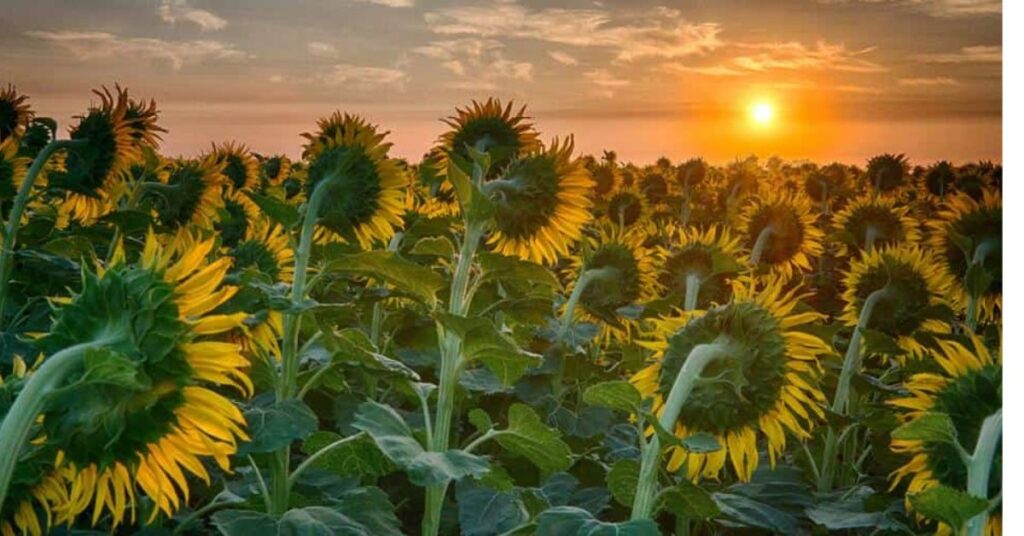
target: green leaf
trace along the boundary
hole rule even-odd
[[[619,523],[602,522],[594,518],[592,514],[580,508],[568,506],[561,506],[546,510],[536,518],[537,528],[536,534],[548,536],[660,536],[660,532],[656,524],[650,520],[636,520]]]
[[[483,433],[493,428],[494,426],[492,421],[487,412],[479,408],[474,408],[469,412],[468,417],[469,422],[475,427],[478,432]]]
[[[408,293],[428,305],[432,305],[437,302],[436,293],[445,286],[444,277],[428,268],[412,262],[391,251],[381,250],[374,250],[339,256],[328,262],[325,271],[330,272],[353,273],[384,281],[398,289]]]
[[[494,208],[492,203],[487,197],[472,181],[470,177],[466,175],[458,165],[447,166],[449,171],[448,177],[453,186],[464,213],[472,222],[481,222],[490,218],[493,214]]]
[[[610,492],[617,502],[626,507],[631,507],[634,501],[636,490],[638,484],[641,465],[637,460],[625,459],[616,462],[606,476],[606,483]]]
[[[251,536],[257,534],[277,534],[277,522],[271,515],[261,512],[238,510],[223,510],[213,514],[210,519],[223,536]]]
[[[537,354],[523,350],[508,336],[498,331],[489,319],[477,317],[469,318],[439,312],[436,316],[446,328],[452,330],[462,338],[464,356],[468,361],[479,360],[492,371],[505,386],[509,386],[516,382],[529,368],[540,365],[542,358]]]
[[[967,521],[988,509],[988,500],[942,485],[938,485],[925,491],[909,496],[910,501],[915,511],[928,518],[942,522],[958,531]]]
[[[895,501],[889,502],[890,507],[883,510],[868,508],[868,501],[875,493],[869,486],[859,486],[849,490],[842,490],[831,493],[811,507],[804,509],[807,516],[815,523],[823,526],[832,531],[868,528],[883,530],[899,530],[900,524],[892,518],[897,511],[902,510],[901,505]]]
[[[265,214],[272,220],[280,224],[286,229],[290,229],[294,227],[298,224],[300,217],[299,211],[296,207],[277,198],[261,195],[251,191],[245,191],[245,193],[261,210]]]
[[[359,536],[369,534],[361,524],[350,518],[330,508],[319,506],[288,510],[278,522],[277,534],[301,536]]]
[[[572,452],[568,445],[562,441],[560,434],[554,429],[546,426],[532,408],[524,404],[516,403],[510,407],[508,417],[508,428],[499,432],[495,439],[502,447],[525,457],[545,473],[552,473],[568,469],[572,464]]]
[[[482,277],[484,281],[513,280],[533,283],[544,287],[555,288],[559,287],[559,282],[552,272],[543,266],[538,264],[513,257],[487,252],[480,252],[477,256],[483,273]]]
[[[402,418],[392,407],[373,401],[367,401],[359,405],[352,427],[356,429],[367,433],[373,439],[377,446],[391,461],[402,467],[407,467],[425,450],[413,436],[411,430]]]
[[[891,437],[900,440],[914,440],[926,442],[934,442],[955,444],[957,440],[957,431],[949,415],[942,413],[932,412],[923,414],[892,431]]]
[[[77,260],[90,260],[95,258],[95,252],[92,244],[85,236],[77,235],[69,236],[57,238],[48,242],[42,246],[43,250],[53,254]]]
[[[379,353],[363,330],[356,328],[346,328],[336,332],[328,326],[321,324],[321,332],[325,337],[326,344],[334,353],[331,361],[340,362],[351,362],[358,363],[370,369],[397,375],[416,382],[421,378],[418,373],[401,362]]]
[[[312,410],[301,401],[296,399],[290,399],[279,402],[275,402],[267,406],[252,408],[244,412],[250,441],[240,445],[238,454],[243,456],[247,454],[271,452],[289,445],[294,441],[304,439],[317,430],[319,422]]]
[[[407,468],[410,481],[415,485],[426,486],[441,484],[452,480],[457,481],[468,476],[479,478],[485,476],[491,470],[485,458],[471,454],[461,450],[452,449],[442,453],[429,451],[422,452],[411,461]]]
[[[377,536],[402,536],[401,527],[401,522],[395,514],[395,509],[384,491],[376,487],[361,487],[344,492],[333,504],[333,508],[342,514],[357,522],[365,528],[365,534]]]
[[[866,328],[859,328],[864,341],[864,345],[867,353],[882,354],[893,356],[905,354],[906,350],[899,346],[896,340],[883,332]]]
[[[747,526],[769,530],[782,534],[797,534],[799,525],[798,520],[793,516],[769,505],[738,494],[719,492],[712,495],[713,499],[723,514],[734,521]]]
[[[670,512],[677,516],[693,519],[705,520],[713,518],[720,514],[720,509],[710,494],[702,488],[684,478],[679,480],[675,485],[662,491],[658,497],[659,508]]]
[[[638,390],[628,381],[619,380],[599,383],[591,386],[584,391],[583,396],[584,403],[594,406],[602,407],[622,411],[628,413],[637,413],[642,401],[642,397]]]
[[[682,440],[681,444],[683,448],[692,453],[703,454],[719,451],[722,447],[717,438],[710,434],[704,432],[700,432],[689,436]]]
[[[988,271],[982,263],[972,263],[966,272],[964,282],[967,293],[970,296],[979,297],[988,291],[994,279],[993,275]]]
[[[516,491],[499,491],[486,487],[472,484],[470,480],[464,480],[456,488],[456,498],[458,506],[459,527],[463,536],[489,536],[504,533],[517,527],[527,521],[527,511]]]
[[[409,249],[409,254],[414,255],[424,255],[441,257],[446,259],[454,257],[455,249],[452,243],[448,238],[440,236],[430,236],[419,240]]]
[[[364,475],[373,478],[388,474],[395,468],[387,457],[383,454],[370,437],[363,436],[349,441],[323,454],[312,465],[344,477],[358,477]],[[311,455],[342,438],[339,434],[327,431],[318,431],[307,437],[302,446],[302,450],[306,455]]]

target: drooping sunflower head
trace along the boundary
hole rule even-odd
[[[132,138],[137,147],[157,148],[161,139],[160,134],[168,131],[158,125],[159,113],[155,100],[151,99],[147,102],[144,98],[140,100],[129,99],[126,115],[126,120],[130,126]]]
[[[133,128],[127,117],[129,101],[126,91],[118,89],[115,96],[105,89],[93,92],[100,98],[100,106],[92,107],[85,115],[76,117],[77,123],[71,128],[70,139],[82,143],[68,152],[59,170],[48,174],[49,187],[57,187],[67,191],[66,203],[73,217],[84,222],[89,222],[103,215],[112,208],[112,204],[119,192],[121,176],[130,163],[138,160],[141,154],[133,136]]]
[[[891,154],[887,153],[873,157],[869,160],[865,175],[866,183],[879,192],[889,192],[897,190],[905,184],[909,169],[909,162],[904,154]]]
[[[229,255],[234,259],[231,274],[236,274],[248,269],[254,269],[266,275],[273,281],[291,283],[294,267],[294,253],[289,244],[288,236],[280,225],[274,224],[264,216],[260,216],[247,228],[244,239],[240,241],[229,249]]]
[[[451,217],[460,214],[461,206],[450,181],[444,179],[444,156],[435,150],[424,156],[420,164],[416,166],[414,176],[410,177],[412,202],[417,212],[429,218]]]
[[[680,191],[685,191],[703,183],[707,174],[707,165],[702,158],[693,158],[685,162],[680,165],[675,176],[676,183]]]
[[[652,172],[644,175],[640,180],[638,188],[649,204],[658,204],[666,202],[669,191],[669,184],[662,173]]]
[[[588,195],[593,183],[589,173],[573,155],[574,143],[571,137],[561,143],[556,139],[548,146],[511,160],[499,178],[485,182],[484,189],[494,205],[493,227],[488,242],[497,252],[549,265],[569,253],[570,246],[581,238],[583,226],[591,219],[591,201]]]
[[[695,278],[699,282],[696,309],[705,309],[713,305],[726,303],[731,299],[732,291],[731,281],[742,272],[740,240],[729,232],[725,227],[712,226],[703,231],[695,227],[685,228],[671,225],[667,234],[667,246],[659,246],[661,250],[660,256],[664,262],[660,275],[661,285],[672,295],[681,298],[685,296],[688,278]]]
[[[845,167],[837,163],[833,163],[818,170],[814,170],[807,174],[804,183],[804,192],[813,200],[819,202],[831,196],[837,195],[846,187],[847,175]]]
[[[0,200],[10,199],[15,196],[25,177],[31,159],[18,156],[18,144],[15,138],[11,137],[0,142]]]
[[[29,106],[27,95],[19,94],[13,85],[9,85],[0,91],[0,143],[12,137],[20,137],[28,127],[34,115]]]
[[[218,217],[214,224],[214,228],[220,236],[222,246],[233,247],[245,237],[256,221],[260,219],[262,214],[258,205],[243,191],[222,192],[222,206],[218,212]]]
[[[758,464],[758,430],[766,439],[771,464],[785,450],[787,430],[801,439],[808,438],[815,419],[823,417],[824,396],[817,385],[819,373],[818,359],[831,351],[826,342],[800,329],[825,317],[814,312],[795,312],[800,298],[797,289],[786,291],[778,278],[771,278],[760,286],[751,278],[737,282],[732,302],[701,312],[682,313],[653,322],[650,339],[643,344],[655,352],[653,364],[637,373],[631,380],[644,395],[653,398],[655,414],[659,415],[681,369],[695,346],[713,344],[719,346],[720,356],[707,365],[682,408],[673,431],[681,439],[700,432],[716,435],[722,448],[714,453],[698,454],[674,449],[667,468],[674,471],[685,465],[689,478],[716,478],[728,459],[740,480],[748,481]]]
[[[231,142],[220,144],[214,144],[211,153],[215,161],[222,165],[222,172],[226,179],[225,185],[230,192],[239,191],[254,191],[258,189],[260,180],[259,169],[259,164],[255,157],[245,145]]]
[[[148,191],[145,197],[151,198],[157,219],[162,226],[174,230],[189,225],[193,225],[210,230],[218,219],[218,212],[224,205],[221,194],[224,182],[224,178],[221,172],[224,165],[209,155],[200,159],[178,160],[170,162],[165,173],[161,175],[163,186],[155,186]]]
[[[592,170],[592,175],[595,181],[593,194],[596,199],[604,199],[613,191],[625,183],[622,172],[615,161],[603,161],[605,162],[595,163]]]
[[[347,240],[356,240],[364,247],[369,247],[374,240],[388,241],[403,223],[406,182],[398,162],[387,155],[392,144],[384,141],[387,132],[377,133],[377,128],[354,116],[344,116],[348,119],[340,126],[335,137],[324,142],[316,141],[309,151],[314,156],[309,165],[306,192],[307,200],[322,181],[329,180],[328,191],[319,213],[319,222],[327,231]]]
[[[660,265],[657,251],[645,245],[646,235],[638,229],[626,230],[612,224],[604,223],[597,228],[597,237],[589,239],[581,254],[572,258],[565,276],[567,291],[571,293],[585,272],[600,270],[606,276],[592,280],[581,294],[576,313],[583,319],[602,322],[602,338],[628,339],[634,330],[636,322],[617,313],[621,308],[651,300],[659,294],[658,269]]]
[[[904,387],[910,394],[887,402],[899,410],[898,418],[909,423],[929,413],[940,413],[949,416],[955,428],[958,441],[970,451],[976,443],[984,420],[1002,408],[1002,373],[1001,356],[992,354],[979,339],[972,337],[968,344],[950,340],[942,341],[930,353],[941,370],[915,374],[905,382]],[[956,447],[948,442],[892,439],[891,445],[892,451],[909,456],[909,461],[891,474],[893,490],[906,481],[907,509],[913,508],[908,497],[941,484],[959,490],[967,489],[967,470]],[[1002,448],[1000,443],[992,463],[987,496],[996,497],[1002,492]],[[1001,507],[990,515],[986,534],[1000,535],[1001,531]],[[939,534],[954,534],[949,527],[941,526]]]
[[[883,333],[896,341],[900,348],[912,357],[920,357],[926,348],[915,336],[921,333],[948,333],[951,327],[936,314],[935,307],[948,304],[952,282],[933,256],[914,245],[906,244],[874,249],[851,261],[849,270],[843,277],[843,300],[845,304],[840,318],[847,326],[856,327],[866,300],[875,291],[886,289],[884,296],[875,304],[866,328]]]
[[[150,231],[139,261],[131,263],[118,261],[98,274],[84,273],[81,291],[57,311],[51,331],[39,342],[47,355],[79,344],[98,344],[85,354],[81,372],[70,379],[46,411],[43,426],[48,442],[60,450],[63,463],[70,469],[70,493],[79,499],[65,506],[69,518],[92,506],[95,519],[108,510],[116,526],[135,513],[136,485],[154,502],[153,519],[160,511],[170,517],[190,496],[186,472],[209,483],[209,474],[201,461],[212,457],[225,472],[239,440],[247,439],[240,410],[227,398],[213,389],[229,387],[249,396],[253,389],[245,369],[249,366],[237,344],[218,340],[228,331],[240,327],[245,314],[215,315],[209,313],[233,296],[237,288],[220,284],[232,265],[229,256],[208,262],[215,240],[198,240],[185,231],[178,234],[166,246]]]
[[[475,101],[465,108],[456,109],[456,115],[443,120],[452,129],[442,135],[439,142],[446,159],[445,166],[458,165],[469,173],[473,167],[469,149],[489,153],[491,158],[489,178],[499,174],[510,161],[516,157],[527,154],[540,148],[540,142],[537,134],[525,113],[525,105],[516,112],[513,111],[513,102],[510,101],[503,106],[499,99],[490,98],[483,103]]]
[[[289,175],[291,170],[291,161],[286,155],[276,155],[266,159],[262,162],[261,169],[262,175],[269,184],[273,186],[278,186],[282,184]]]
[[[898,202],[893,196],[882,196],[874,194],[868,194],[850,201],[842,210],[835,214],[832,224],[833,236],[840,242],[840,255],[845,256],[853,252],[902,243],[917,243],[922,239],[918,222],[911,214],[908,205]]]
[[[920,193],[929,198],[941,200],[955,191],[957,180],[957,172],[955,167],[948,161],[940,161],[929,168],[921,176],[918,182],[918,189]]]
[[[928,244],[937,254],[941,265],[955,280],[953,288],[955,303],[963,308],[968,302],[971,289],[966,277],[972,264],[982,267],[988,278],[987,285],[977,283],[974,291],[982,291],[976,296],[980,309],[980,321],[991,322],[998,318],[1001,309],[1002,277],[1002,210],[1001,195],[993,189],[986,189],[979,201],[966,194],[958,194],[947,199],[940,208],[935,218],[928,222],[930,234]]]
[[[606,197],[602,205],[605,220],[614,225],[627,229],[641,226],[647,222],[651,213],[651,209],[647,199],[635,184],[630,185],[620,182]]]
[[[804,197],[782,193],[770,193],[753,199],[746,205],[740,215],[737,227],[742,235],[742,243],[753,255],[757,249],[758,264],[787,277],[798,271],[811,269],[811,259],[822,254],[824,250],[822,245],[823,233],[818,227],[815,216],[808,200]]]

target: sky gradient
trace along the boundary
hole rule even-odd
[[[395,154],[417,161],[446,127],[438,120],[471,100],[495,96],[525,103],[544,139],[575,133],[578,149],[591,153],[613,148],[624,159],[647,164],[663,154],[674,161],[699,155],[717,163],[752,154],[860,164],[880,152],[906,153],[913,162],[1001,160],[1002,4],[992,0],[749,0],[628,1],[296,0],[4,0],[0,6],[0,84],[15,83],[38,113],[65,123],[91,103],[90,89],[119,82],[135,96],[156,98],[167,133],[162,148],[169,155],[199,153],[214,141],[239,140],[259,152],[299,155],[302,132],[314,129],[316,119],[337,109],[361,114],[390,132]],[[758,102],[771,103],[776,113],[771,125],[755,125],[748,111]]]

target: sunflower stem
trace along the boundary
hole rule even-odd
[[[119,338],[110,336],[85,343],[74,345],[57,352],[45,359],[40,367],[32,374],[10,408],[0,427],[0,507],[2,507],[22,449],[27,441],[38,416],[45,406],[47,395],[62,384],[69,376],[80,367],[88,350],[115,342]]]
[[[563,313],[559,327],[558,336],[558,340],[563,340],[570,328],[574,317],[574,313],[582,296],[586,289],[592,282],[611,278],[618,274],[618,270],[612,267],[608,266],[607,267],[597,268],[586,270],[581,273],[566,303],[566,307]]]
[[[663,429],[670,431],[674,430],[679,415],[689,396],[707,365],[728,355],[731,344],[728,339],[723,338],[713,343],[696,345],[690,352],[676,377],[659,419],[659,423]],[[661,463],[661,446],[660,439],[655,432],[643,451],[638,483],[632,509],[631,520],[652,519],[658,490],[658,474]]]
[[[289,486],[294,485],[300,475],[322,457],[335,449],[340,447],[352,441],[358,440],[367,434],[360,432],[359,433],[337,440],[323,447],[307,458],[292,471],[289,477]]]
[[[968,475],[967,492],[972,495],[983,499],[988,500],[989,482],[993,461],[1001,443],[1002,427],[1002,408],[986,418],[982,425],[974,452],[967,467]],[[983,536],[988,519],[988,512],[986,511],[968,521],[966,532],[968,536]]]
[[[868,224],[865,230],[865,251],[870,252],[874,250],[875,244],[882,235],[881,230],[876,225]]]
[[[685,295],[683,307],[683,311],[692,311],[696,309],[698,301],[699,293],[702,281],[700,275],[690,273],[692,274],[687,274],[685,282]]]
[[[752,266],[756,268],[759,264],[765,248],[768,246],[770,239],[776,232],[773,226],[769,225],[760,231],[760,232],[751,251],[750,261]]]
[[[381,300],[377,300],[374,304],[371,321],[370,337],[375,347],[380,348],[380,340],[381,332],[384,316],[384,312],[383,305]],[[400,246],[404,233],[402,232],[397,232],[390,241],[388,247],[388,251],[396,252]],[[376,288],[384,289],[385,285],[381,284]]]
[[[57,151],[63,149],[71,149],[86,144],[88,140],[54,140],[45,146],[34,159],[14,199],[8,220],[4,228],[0,243],[0,320],[5,309],[7,293],[16,243],[17,233],[21,220],[30,198],[32,189],[38,176],[42,171],[51,156]]]

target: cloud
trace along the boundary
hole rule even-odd
[[[211,12],[206,10],[195,8],[189,6],[187,0],[161,0],[161,4],[158,8],[158,13],[163,21],[173,24],[182,21],[190,22],[196,25],[203,31],[220,30],[227,26],[227,21]]]
[[[910,7],[936,17],[957,17],[1002,14],[1002,0],[996,0],[819,0],[820,3],[829,4],[847,4],[858,3],[885,4]]]
[[[314,41],[307,43],[307,49],[311,55],[319,57],[325,57],[329,58],[337,56],[337,50],[335,46],[331,44],[323,42]]]
[[[247,55],[230,44],[211,40],[173,41],[151,38],[123,38],[110,33],[101,32],[53,31],[27,31],[27,36],[47,41],[66,50],[82,61],[110,58],[144,59],[168,62],[175,71],[186,65],[201,63],[212,60],[242,59]]]
[[[721,77],[726,76],[741,76],[748,73],[738,69],[724,65],[699,66],[698,67],[672,63],[668,63],[660,66],[660,70],[675,74],[687,74],[691,73],[700,75]]]
[[[753,51],[753,53],[734,57],[731,61],[734,65],[751,71],[784,70],[829,70],[860,73],[872,73],[883,72],[887,70],[884,66],[861,57],[875,50],[871,47],[850,51],[842,44],[832,44],[819,40],[813,48],[798,42],[763,43],[753,44],[737,44],[740,48]]]
[[[396,69],[346,64],[335,64],[328,72],[320,74],[314,77],[317,82],[328,85],[344,86],[355,89],[364,90],[376,89],[384,87],[394,86],[401,89],[408,76],[402,71]]]
[[[917,87],[955,86],[960,85],[955,79],[948,77],[918,77],[916,78],[902,78],[898,80],[898,84],[902,86]]]
[[[413,7],[415,4],[415,0],[354,0],[363,3],[369,3],[384,6],[395,8],[402,8]]]
[[[716,23],[690,23],[683,18],[680,11],[662,7],[655,8],[625,21],[613,21],[610,13],[602,9],[575,9],[555,8],[533,9],[520,5],[513,0],[485,6],[462,6],[441,9],[424,15],[428,27],[435,33],[446,35],[473,35],[486,38],[496,37],[534,39],[547,42],[582,47],[602,47],[612,49],[618,61],[631,61],[647,57],[672,58],[704,54],[723,45],[718,36],[722,28]]]
[[[998,63],[1002,62],[1002,46],[988,46],[980,45],[978,46],[970,46],[961,48],[960,51],[953,53],[922,54],[915,57],[918,61],[929,63]]]
[[[585,72],[584,75],[590,82],[596,86],[596,93],[607,98],[614,96],[615,91],[631,84],[629,80],[616,77],[607,69],[602,68]]]
[[[274,74],[268,77],[268,81],[272,83],[280,83],[284,81],[285,79],[283,75],[279,74]]]
[[[567,53],[560,51],[549,51],[548,54],[552,59],[559,63],[563,65],[570,66],[574,66],[578,64],[578,61],[572,56]]]
[[[499,88],[498,82],[504,80],[530,81],[533,77],[533,67],[531,63],[508,59],[504,54],[504,45],[498,41],[490,39],[465,38],[459,39],[434,41],[413,49],[412,53],[435,60],[445,69],[459,78],[447,82],[446,86],[457,89],[486,90]]]

